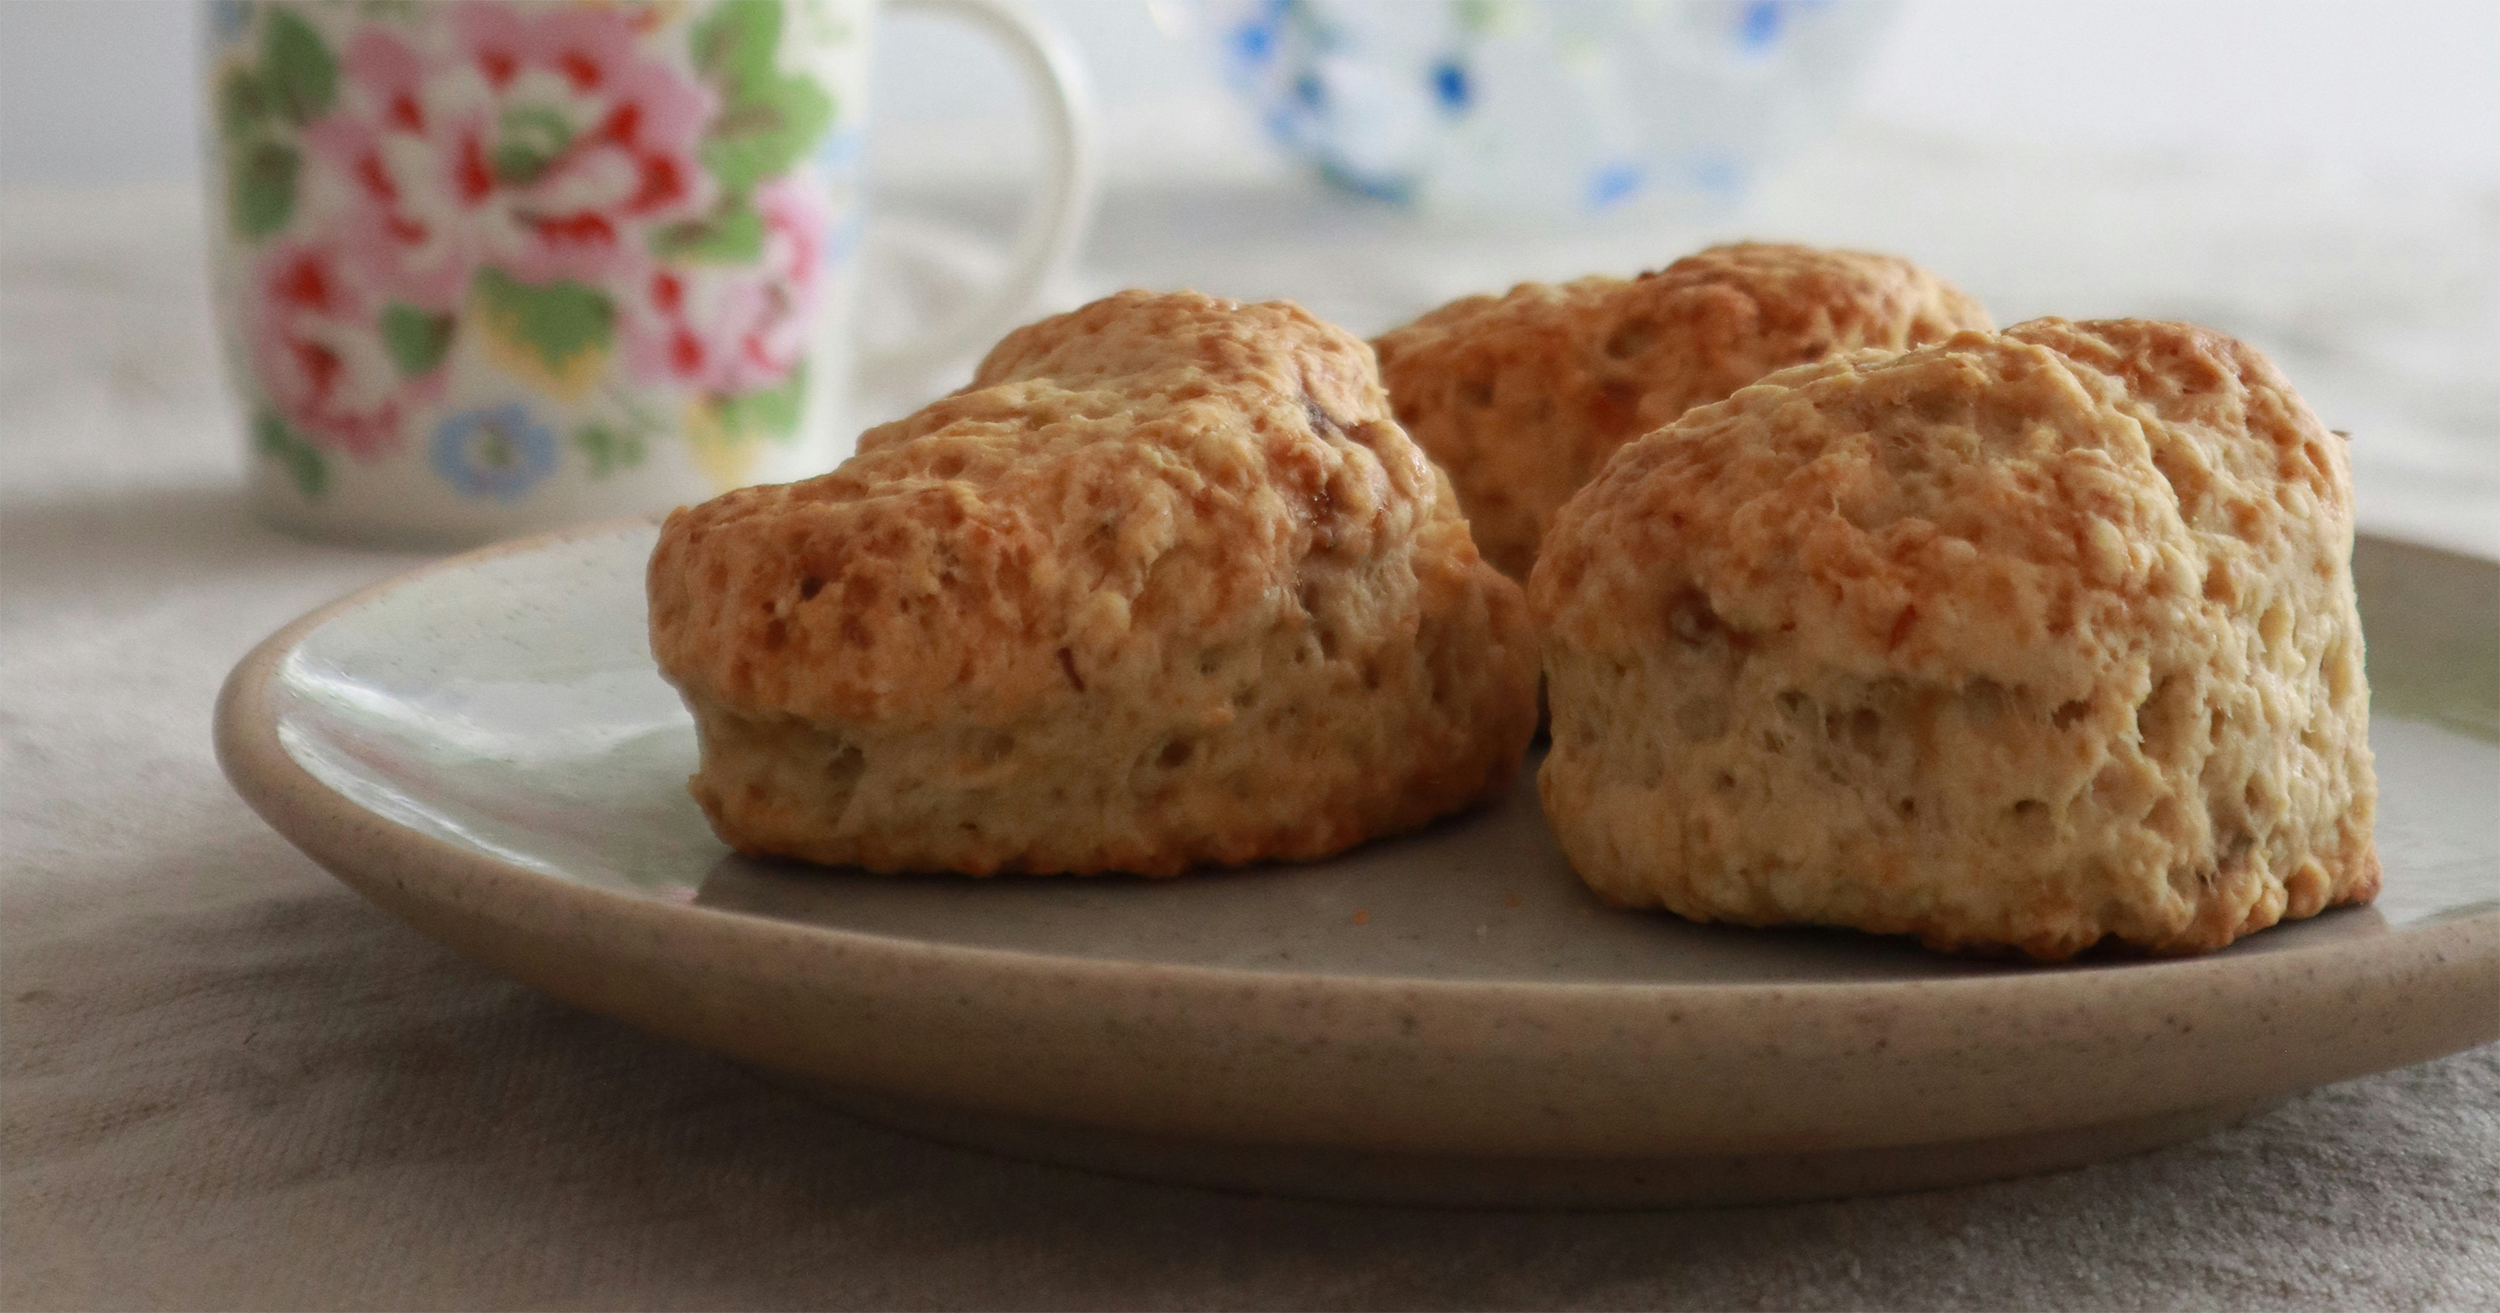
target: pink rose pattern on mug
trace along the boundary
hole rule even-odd
[[[511,506],[563,473],[578,483],[626,478],[676,442],[715,489],[747,482],[767,444],[789,444],[808,413],[820,306],[857,233],[856,132],[818,60],[789,48],[864,40],[860,6],[737,0],[722,3],[338,3],[217,6],[212,71],[226,235],[220,251],[224,309],[256,454],[309,509],[334,495],[355,466],[420,465],[456,498]]]

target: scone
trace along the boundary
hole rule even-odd
[[[648,570],[654,655],[695,714],[702,750],[691,789],[719,834],[738,850],[889,870],[1176,873],[1192,865],[1317,858],[1499,795],[1519,767],[1535,718],[1536,650],[1520,589],[1481,560],[1445,480],[1394,422],[1365,343],[1292,306],[1130,291],[1015,331],[990,352],[968,387],[861,437],[858,453],[831,474],[797,484],[740,490],[668,518]]]
[[[1575,869],[1609,902],[1747,924],[1806,923],[1912,935],[1939,949],[2006,949],[2056,961],[2108,940],[2159,954],[2211,950],[2270,924],[2373,897],[2379,885],[2362,641],[2349,566],[2353,519],[2345,451],[2259,352],[2217,333],[2167,322],[2041,320],[1901,354],[1868,353],[1782,371],[1633,444],[1560,514],[1529,588],[1544,634],[1554,742],[1539,779],[1546,811]]]
[[[1525,580],[1556,511],[1624,443],[1786,366],[1857,348],[1906,348],[1993,324],[1977,302],[1902,259],[1771,243],[1714,247],[1632,280],[1592,276],[1561,285],[1523,284],[1502,297],[1472,296],[1444,306],[1374,341],[1398,420],[1452,477],[1480,550],[1511,577]]]

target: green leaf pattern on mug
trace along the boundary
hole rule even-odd
[[[338,63],[321,37],[298,15],[277,10],[263,27],[258,64],[228,67],[217,82],[217,118],[224,141],[230,218],[236,229],[253,239],[269,236],[284,227],[293,213],[302,160],[299,149],[281,135],[287,127],[300,128],[325,114],[337,99]]]
[[[267,139],[255,139],[236,148],[229,162],[230,201],[234,226],[251,237],[264,237],[283,228],[292,214],[301,162],[300,153],[290,145]]]
[[[574,126],[560,113],[543,105],[523,105],[507,108],[500,117],[496,142],[487,155],[495,179],[506,184],[525,185],[536,182],[562,157],[575,138]]]
[[[299,127],[310,123],[330,110],[337,93],[338,63],[317,32],[299,16],[280,9],[271,13],[264,31],[261,78],[267,97],[275,111]]]
[[[615,309],[609,298],[593,287],[568,280],[539,285],[521,283],[497,269],[487,268],[477,274],[475,287],[485,311],[485,325],[496,334],[533,352],[549,372],[560,374],[572,369],[585,352],[604,351],[615,337]]]
[[[254,449],[281,466],[307,501],[317,499],[326,489],[328,474],[326,459],[321,451],[288,426],[282,419],[264,409],[256,416],[254,428]]]
[[[741,195],[763,180],[780,175],[812,148],[832,119],[832,101],[809,80],[799,77],[778,77],[738,88],[738,98],[727,107],[702,152],[703,161],[726,190]]]
[[[384,344],[400,372],[411,377],[427,374],[438,366],[449,349],[456,329],[456,317],[449,314],[433,314],[403,303],[394,302],[384,310],[380,326]]]
[[[806,372],[803,361],[782,384],[721,398],[719,402],[719,420],[732,433],[762,435],[779,439],[795,436],[801,419],[805,394]]]
[[[725,202],[710,215],[658,230],[651,241],[654,254],[670,259],[740,264],[754,263],[763,256],[765,232],[762,219],[749,201],[742,197]]]
[[[619,471],[639,465],[645,456],[643,435],[634,429],[602,423],[591,423],[576,431],[574,441],[591,460],[593,478],[605,478]]]
[[[257,69],[247,66],[227,68],[219,80],[216,95],[217,120],[220,132],[229,139],[238,138],[257,129],[269,116],[270,109]]]

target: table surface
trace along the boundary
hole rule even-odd
[[[1910,1196],[1764,1208],[1597,1215],[1455,1212],[1328,1205],[1132,1183],[946,1149],[852,1121],[709,1056],[570,1009],[444,950],[348,893],[261,823],[224,785],[209,751],[208,712],[221,676],[256,640],[302,611],[420,558],[298,543],[252,523],[238,493],[241,442],[209,339],[197,204],[161,190],[0,197],[0,1175],[0,1302],[10,1307],[913,1306],[2491,1307],[2500,1302],[2500,1045],[2318,1091],[2207,1141],[2053,1176]],[[1414,234],[1262,177],[1116,177],[1085,260],[1049,294],[1060,305],[1128,282],[1300,299],[1365,332],[1449,295],[1527,277],[1639,268],[1739,231],[1903,251],[1981,295],[2000,315],[2147,313],[2199,319],[2258,341],[2353,442],[2364,526],[2500,557],[2500,193],[2184,162],[2027,154],[1857,131],[1723,222],[1533,241]],[[930,185],[922,209],[977,220],[992,202]],[[937,384],[895,380],[864,403],[891,414]]]

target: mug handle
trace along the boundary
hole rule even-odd
[[[961,20],[996,40],[1007,51],[1041,109],[1044,175],[1017,235],[1006,276],[985,298],[914,338],[888,346],[864,349],[861,359],[862,370],[908,376],[924,373],[995,340],[1019,322],[1035,295],[1072,254],[1094,206],[1100,179],[1099,153],[1089,90],[1083,71],[1064,41],[1010,0],[884,0],[889,8],[915,10]]]

